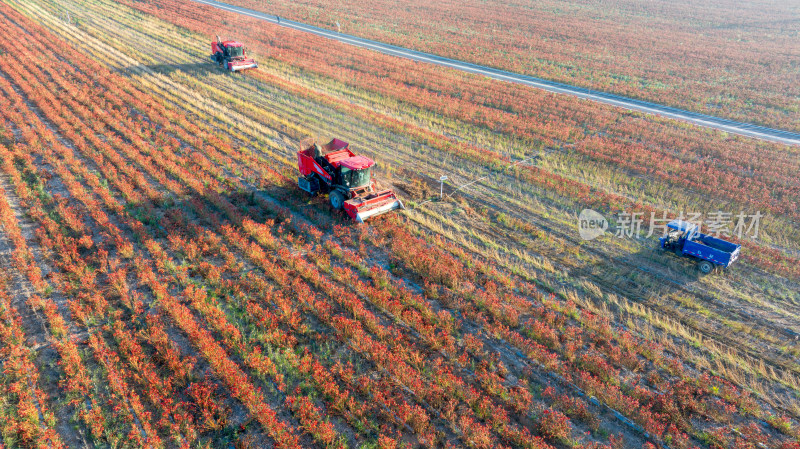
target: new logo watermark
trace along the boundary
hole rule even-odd
[[[661,236],[668,234],[667,224],[674,219],[684,220],[697,225],[697,231],[716,237],[730,237],[758,239],[760,220],[764,215],[760,212],[750,214],[743,212],[736,214],[729,212],[717,211],[706,213],[681,213],[671,219],[665,211],[658,217],[655,212],[649,212],[649,221],[646,214],[642,212],[630,212],[624,211],[609,219],[593,209],[583,209],[579,215],[578,220],[578,230],[581,238],[588,241],[599,237],[609,229],[617,238],[648,238],[654,235]]]
[[[598,212],[591,209],[583,209],[579,216],[578,227],[581,238],[585,240],[592,240],[600,236],[607,230],[609,226],[608,222],[603,215]]]

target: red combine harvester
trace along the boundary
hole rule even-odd
[[[298,162],[301,175],[298,179],[299,187],[313,196],[319,193],[328,193],[331,205],[336,210],[343,209],[353,219],[362,224],[367,218],[398,209],[404,209],[403,204],[391,189],[377,191],[375,182],[371,176],[371,169],[376,163],[366,156],[356,156],[349,148],[348,143],[338,139],[334,139],[321,147],[315,143],[308,144],[304,141],[298,154]]]
[[[219,66],[234,72],[259,67],[253,58],[247,57],[244,45],[242,43],[234,41],[221,41],[218,35],[215,42],[212,41],[211,45],[212,53],[210,57],[212,61],[216,62]]]

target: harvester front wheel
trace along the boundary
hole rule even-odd
[[[216,60],[219,66],[222,67],[223,63],[223,57],[221,52],[216,52],[215,55]]]
[[[344,196],[341,192],[337,190],[333,190],[329,195],[331,205],[335,210],[339,210],[343,208],[344,200],[345,202]]]

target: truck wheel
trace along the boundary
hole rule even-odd
[[[701,261],[699,264],[699,268],[702,273],[704,274],[708,274],[713,270],[714,266],[711,262],[707,261]]]
[[[330,202],[332,207],[336,210],[342,209],[344,201],[344,196],[339,190],[333,190],[329,195]]]

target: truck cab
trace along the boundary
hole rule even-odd
[[[701,272],[707,274],[719,267],[727,268],[738,259],[741,246],[712,236],[700,233],[697,225],[683,220],[673,220],[667,224],[668,231],[666,236],[659,238],[661,249],[671,251],[680,256],[696,259]]]

